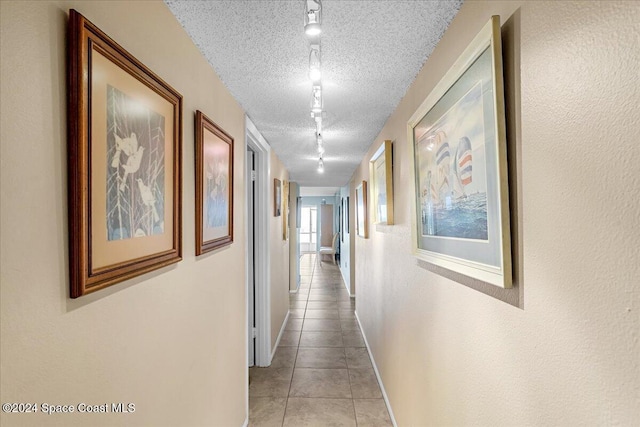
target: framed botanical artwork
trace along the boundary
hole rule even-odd
[[[277,217],[281,215],[282,205],[282,188],[281,181],[275,177],[274,182],[274,216],[276,216]]]
[[[392,141],[386,140],[373,155],[370,161],[371,201],[373,208],[373,213],[374,223],[391,225],[394,223],[393,212],[393,183],[392,160]]]
[[[283,192],[283,213],[282,217],[283,221],[283,240],[285,241],[289,239],[289,181],[283,179],[283,184],[282,188]]]
[[[182,98],[180,94],[78,12],[71,9],[69,18],[68,53],[68,148],[70,296],[75,298],[177,262],[181,260],[181,194]]]
[[[200,111],[196,111],[195,124],[195,140],[196,144],[195,155],[196,185],[196,256],[233,243],[233,165],[234,139]]]
[[[356,233],[359,237],[368,238],[367,208],[367,181],[363,181],[356,189]]]
[[[408,139],[413,160],[413,182],[415,190],[412,235],[414,254],[425,261],[482,281],[504,288],[512,287],[512,277],[507,176],[504,96],[499,16],[494,16],[468,46],[408,122]]]

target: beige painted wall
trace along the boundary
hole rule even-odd
[[[383,140],[394,139],[395,225],[381,230],[372,229],[368,240],[355,238],[357,311],[380,372],[398,425],[505,425],[636,425],[640,417],[640,317],[638,313],[640,298],[640,194],[638,136],[640,132],[638,69],[640,62],[638,39],[640,2],[523,2],[467,1],[372,146],[351,183],[368,178],[368,159]],[[491,296],[479,291],[493,288],[465,279],[466,286],[434,272],[411,255],[410,202],[413,192],[408,185],[411,168],[406,126],[409,118],[492,13],[502,15],[506,74],[515,262],[517,287],[510,291],[494,291]]]
[[[1,414],[0,425],[112,426],[241,426],[246,418],[247,377],[244,242],[244,112],[225,88],[162,1],[102,2],[98,1],[12,2],[2,0],[1,5],[1,273],[1,401],[61,404],[128,402],[136,403],[136,413],[126,415],[116,414]],[[183,95],[183,260],[177,264],[72,301],[68,296],[65,51],[65,31],[68,8],[76,8]],[[194,111],[199,108],[235,138],[234,242],[230,247],[196,258],[194,246]]]
[[[270,194],[269,198],[270,214],[270,266],[271,288],[270,296],[271,310],[271,344],[273,352],[278,337],[289,309],[289,241],[283,240],[283,216],[273,217],[274,184],[273,183],[276,178],[282,181],[282,191],[284,191],[284,181],[289,179],[289,174],[282,163],[273,150],[270,150]]]

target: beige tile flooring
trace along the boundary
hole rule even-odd
[[[314,254],[304,254],[301,259],[301,285],[298,293],[290,295],[290,316],[271,366],[267,368],[251,368],[249,392],[249,426],[260,426],[350,426],[392,426],[367,350],[354,314],[355,302],[349,297],[337,266],[324,261],[321,268],[316,262]]]

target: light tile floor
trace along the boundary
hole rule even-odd
[[[301,285],[298,292],[290,295],[290,316],[271,366],[267,368],[251,368],[249,392],[249,425],[257,427],[275,426],[316,427],[333,426],[386,427],[392,425],[361,333],[354,315],[355,303],[346,290],[338,268],[329,262],[323,262],[321,267],[316,263],[315,254],[306,254],[301,257]]]

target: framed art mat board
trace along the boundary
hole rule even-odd
[[[508,288],[512,286],[509,207],[507,180],[505,116],[499,16],[494,16],[473,40],[421,105],[408,122],[408,139],[413,160],[414,209],[412,230],[413,252],[415,256],[428,262],[499,287]]]
[[[196,167],[196,256],[233,243],[233,163],[234,139],[200,111],[196,111],[195,130],[196,149],[195,153]]]
[[[70,296],[75,298],[181,260],[181,148],[182,96],[78,12],[71,9],[69,18],[68,53],[68,125]]]

